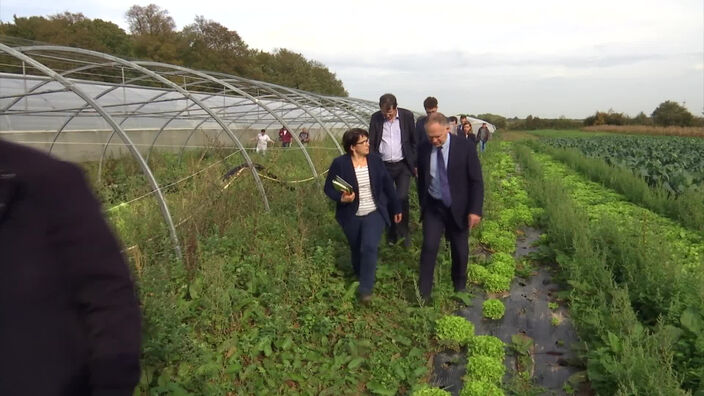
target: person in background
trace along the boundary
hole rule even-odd
[[[100,395],[131,396],[140,378],[139,362],[141,330],[140,311],[129,269],[122,255],[120,246],[103,217],[102,209],[86,181],[80,168],[30,148],[0,140],[0,264],[2,271],[0,284],[0,395],[64,395],[79,396]]]
[[[450,245],[452,262],[451,273],[455,292],[462,292],[466,291],[469,229],[475,227],[481,221],[483,201],[483,184],[481,168],[476,150],[466,139],[450,134],[451,128],[446,117],[441,113],[434,113],[427,118],[426,131],[429,141],[423,143],[418,149],[418,177],[417,186],[421,213],[423,240],[420,258],[419,281],[418,286],[421,297],[426,303],[430,301],[435,266],[441,238],[444,234]]]
[[[378,247],[384,228],[390,225],[390,217],[396,225],[402,220],[401,208],[392,179],[380,157],[370,152],[368,132],[362,129],[356,128],[345,132],[342,139],[343,147],[346,153],[334,159],[329,170],[323,190],[329,198],[336,202],[336,219],[341,226],[349,244],[352,264],[355,274],[359,280],[358,295],[361,303],[369,303],[372,295],[376,268]],[[353,187],[353,192],[342,192],[335,189],[332,182],[338,175]]]
[[[490,132],[488,128],[486,123],[483,123],[481,127],[479,129],[477,133],[477,140],[480,144],[481,152],[485,151],[486,144],[490,137]]]
[[[391,94],[385,94],[380,97],[379,104],[380,110],[371,115],[369,131],[370,150],[380,155],[391,177],[394,181],[398,198],[401,202],[403,216],[401,223],[393,223],[387,233],[387,242],[393,244],[402,239],[405,248],[410,247],[409,218],[409,204],[408,195],[411,175],[416,172],[416,141],[414,117],[411,111],[398,107],[396,97]]]
[[[476,149],[476,139],[472,129],[472,124],[467,121],[465,121],[465,123],[461,125],[462,129],[462,130],[458,135],[466,140],[472,145],[473,149],[477,150]]]
[[[306,128],[302,128],[301,132],[299,134],[299,139],[303,145],[309,143],[310,139],[308,130]]]
[[[266,130],[265,129],[261,129],[259,134],[255,138],[257,142],[256,147],[256,153],[261,153],[262,155],[266,155],[266,152],[268,147],[268,143],[274,143],[274,141],[266,134]]]
[[[450,127],[450,133],[454,134],[456,135],[458,131],[458,121],[457,117],[453,116],[450,116],[448,119]]]
[[[457,127],[457,134],[459,135],[462,133],[464,124],[469,122],[468,119],[467,115],[461,115],[459,120],[459,124]]]
[[[284,127],[282,127],[279,131],[279,138],[282,143],[282,147],[286,148],[290,146],[291,141],[292,137],[291,133]]]
[[[423,101],[423,106],[427,115],[421,117],[417,120],[415,128],[416,139],[417,147],[422,141],[428,140],[425,131],[425,122],[428,116],[433,113],[438,111],[438,102],[436,98],[429,96]]]

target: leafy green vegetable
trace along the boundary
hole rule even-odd
[[[493,357],[483,356],[473,356],[469,358],[467,366],[467,375],[465,378],[465,382],[478,381],[483,381],[496,384],[500,383],[504,375],[505,369],[503,362]]]
[[[424,385],[411,393],[411,396],[451,396],[451,393],[445,390],[438,388],[434,388],[427,385]]]
[[[504,392],[497,386],[492,383],[481,381],[470,381],[465,384],[464,388],[460,391],[460,396],[504,396]]]
[[[497,337],[486,335],[474,336],[468,346],[468,356],[486,356],[494,358],[500,361],[503,361],[505,356],[505,344]]]
[[[487,299],[483,304],[483,316],[492,319],[499,319],[503,317],[505,312],[505,306],[500,300],[496,299]]]
[[[457,345],[458,346],[466,346],[474,335],[474,325],[463,317],[451,315],[448,315],[436,321],[436,336],[438,340],[449,346]]]

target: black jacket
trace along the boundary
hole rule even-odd
[[[44,153],[0,140],[0,306],[0,395],[131,395],[139,379],[140,313],[129,271],[118,245],[103,217],[99,203],[95,200],[78,166],[54,159]]]
[[[342,225],[346,224],[356,214],[359,204],[359,189],[355,171],[350,154],[345,154],[334,159],[329,169],[324,188],[326,195],[336,203],[336,220]],[[367,156],[367,162],[373,199],[383,219],[390,225],[390,218],[389,211],[392,215],[401,213],[401,206],[396,194],[393,182],[381,159],[378,155],[371,153]],[[355,200],[350,203],[344,203],[340,201],[342,194],[333,187],[332,180],[338,175],[353,186],[355,194]]]
[[[451,139],[447,170],[452,202],[450,209],[454,220],[458,227],[468,228],[468,214],[482,215],[483,199],[483,181],[481,168],[475,146],[466,139],[451,134],[447,137]],[[424,212],[429,196],[428,188],[431,180],[430,171],[430,157],[433,146],[428,142],[424,142],[418,149],[418,177],[417,184],[419,200],[421,208],[421,217]]]
[[[411,111],[401,108],[397,108],[400,123],[402,147],[402,152],[404,157],[404,161],[412,173],[416,165],[416,157],[417,143],[416,139],[414,117]],[[378,153],[382,138],[383,130],[384,117],[380,110],[372,114],[370,121],[369,132],[370,148],[372,152]]]

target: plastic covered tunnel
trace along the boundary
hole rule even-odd
[[[102,53],[70,47],[46,46],[11,46],[0,44],[0,138],[25,144],[84,165],[108,211],[118,212],[128,205],[135,207],[146,201],[157,207],[169,236],[173,250],[181,257],[179,237],[176,228],[189,217],[190,209],[182,208],[176,216],[170,193],[204,173],[215,172],[222,181],[221,191],[228,188],[235,177],[248,180],[256,194],[258,203],[262,210],[269,210],[271,197],[266,179],[280,183],[319,182],[332,157],[341,152],[339,137],[344,130],[355,127],[367,128],[371,113],[378,109],[376,102],[345,97],[330,97],[221,73],[206,72],[162,63],[129,60]],[[256,135],[263,128],[274,141],[265,155],[254,153]],[[279,128],[287,128],[292,134],[291,146],[287,148],[277,141]],[[298,136],[304,127],[310,132],[310,142],[302,143]],[[118,216],[113,222],[119,230],[120,221]],[[124,185],[139,186],[128,190]],[[183,168],[185,162],[194,166]]]

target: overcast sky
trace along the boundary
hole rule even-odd
[[[201,15],[236,31],[251,47],[268,51],[278,48],[288,48],[323,63],[341,79],[351,96],[376,101],[382,93],[390,92],[398,96],[399,106],[422,111],[422,101],[429,95],[438,98],[440,110],[448,114],[489,112],[506,116],[526,116],[584,118],[598,110],[624,112],[632,116],[643,110],[648,115],[664,100],[673,100],[685,105],[693,114],[701,116],[704,111],[704,0],[598,0],[575,2],[562,0],[508,1],[378,1],[366,0],[344,1],[236,1],[194,0],[146,1],[112,0],[0,0],[0,20],[7,23],[14,16],[49,15],[68,11],[114,22],[126,30],[125,12],[134,4],[144,6],[153,3],[168,11],[180,29]]]

